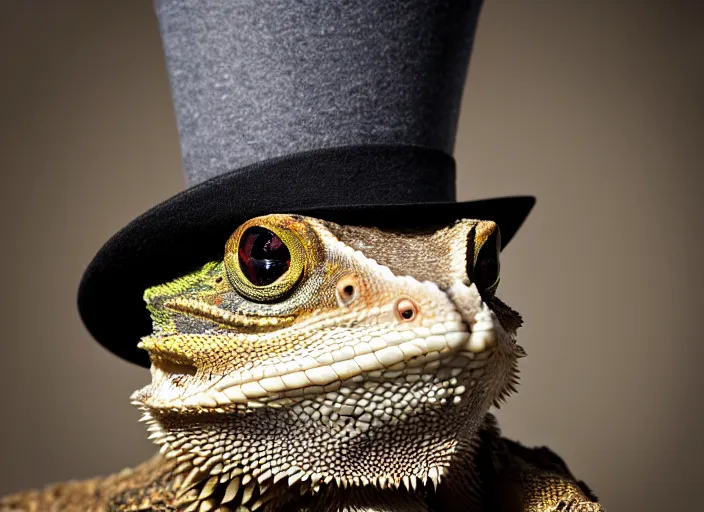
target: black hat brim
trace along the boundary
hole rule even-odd
[[[211,180],[189,189],[154,207],[134,220],[112,237],[98,252],[87,268],[79,286],[78,305],[80,315],[85,325],[94,338],[110,351],[122,358],[145,367],[150,366],[147,354],[136,347],[139,339],[151,332],[151,321],[142,298],[147,288],[164,283],[195,270],[207,262],[222,259],[226,240],[241,223],[250,218],[271,213],[297,213],[345,224],[407,229],[448,225],[461,217],[495,221],[500,229],[503,249],[513,237],[533,207],[536,198],[528,196],[503,197],[463,202],[442,202],[395,204],[330,205],[314,208],[288,205],[269,194],[260,194],[248,173],[234,172]]]

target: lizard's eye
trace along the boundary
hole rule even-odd
[[[243,275],[255,286],[265,286],[274,282],[289,270],[291,260],[291,256],[287,247],[277,235],[267,229],[259,227],[251,227],[246,230],[241,237],[238,252],[239,265]]]
[[[493,296],[498,286],[500,279],[500,262],[499,257],[501,246],[500,235],[498,227],[494,222],[479,222],[469,233],[468,238],[467,270],[470,281],[475,284],[482,295]]]
[[[235,291],[250,300],[261,302],[270,302],[281,298],[290,293],[302,275],[305,255],[303,246],[297,236],[289,230],[272,226],[249,225],[244,224],[234,233],[226,246],[225,265],[227,276]]]

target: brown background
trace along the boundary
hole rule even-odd
[[[519,339],[530,355],[522,361],[521,391],[499,413],[505,433],[528,444],[549,444],[596,490],[611,511],[666,511],[695,500],[689,510],[701,508],[702,479],[701,333],[702,191],[704,56],[704,17],[696,2],[612,1],[530,2],[488,1],[480,21],[457,141],[460,199],[529,192],[540,198],[536,210],[504,255],[501,296],[524,314],[526,322]],[[156,24],[149,1],[3,1],[0,7],[0,219],[2,286],[0,317],[2,328],[0,387],[0,494],[57,480],[111,472],[144,459],[153,451],[128,395],[149,380],[148,372],[117,360],[90,339],[76,315],[75,290],[83,269],[102,242],[133,217],[182,188],[178,142]]]

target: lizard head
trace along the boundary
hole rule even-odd
[[[277,482],[315,492],[325,485],[388,488],[436,485],[458,455],[471,449],[472,440],[490,406],[499,401],[514,387],[516,360],[523,353],[513,339],[521,317],[494,297],[499,278],[499,231],[494,223],[467,219],[433,232],[395,233],[372,228],[343,226],[307,217],[277,214],[251,219],[238,228],[227,241],[223,260],[206,264],[200,270],[144,292],[154,331],[139,343],[151,356],[152,383],[133,395],[164,454],[178,461],[177,471],[185,474],[184,489],[203,481],[226,485],[219,500],[225,502],[247,491],[262,503]]]

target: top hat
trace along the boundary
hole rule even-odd
[[[148,367],[148,356],[135,346],[141,337],[150,334],[151,322],[142,299],[144,290],[195,270],[205,263],[222,257],[228,236],[246,219],[270,213],[298,213],[346,224],[405,229],[447,225],[462,217],[496,221],[504,247],[514,235],[535,203],[533,197],[523,196],[456,202],[455,166],[452,154],[462,92],[481,2],[465,0],[357,0],[350,2],[271,0],[155,0],[181,141],[187,189],[147,211],[114,235],[99,251],[85,272],[79,288],[78,307],[86,327],[101,344],[122,358]]]

